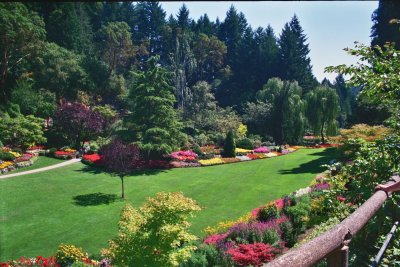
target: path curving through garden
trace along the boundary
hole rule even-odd
[[[70,159],[70,160],[60,163],[45,167],[27,171],[11,174],[2,175],[1,174],[0,179],[4,179],[18,176],[30,174],[34,173],[41,172],[49,170],[54,169],[68,165],[81,161],[81,159]]]

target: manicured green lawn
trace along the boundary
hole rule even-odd
[[[5,174],[11,174],[25,171],[32,170],[40,168],[49,166],[60,163],[64,162],[64,160],[53,158],[48,157],[44,156],[39,156],[39,157],[36,162],[32,165],[27,167],[19,168],[16,170]],[[1,177],[1,173],[0,175]]]
[[[72,244],[82,247],[90,253],[98,254],[100,248],[107,246],[107,240],[115,236],[120,212],[125,202],[132,203],[137,206],[143,203],[148,196],[153,196],[160,191],[181,191],[187,196],[197,200],[204,209],[192,220],[193,224],[191,230],[198,235],[202,235],[201,230],[209,225],[213,226],[220,220],[235,219],[254,208],[308,185],[316,174],[324,170],[320,165],[327,163],[334,157],[334,149],[302,149],[291,154],[279,157],[240,163],[198,168],[174,169],[163,171],[155,171],[141,172],[125,178],[125,193],[128,200],[120,201],[121,184],[119,179],[93,169],[88,169],[84,164],[78,163],[45,172],[0,180],[0,261],[23,256],[52,255],[60,243]]]

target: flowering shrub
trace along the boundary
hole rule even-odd
[[[226,234],[217,234],[211,235],[204,239],[204,243],[208,244],[212,244],[214,245],[223,241],[228,235],[228,233],[224,233]]]
[[[19,157],[15,160],[18,162],[21,162],[30,160],[33,156],[34,155],[26,153],[24,154],[22,154],[24,155]]]
[[[207,235],[212,235],[225,232],[227,231],[233,226],[240,223],[245,223],[250,222],[254,219],[251,213],[247,213],[239,218],[235,221],[232,220],[228,221],[223,221],[218,223],[217,226],[213,227],[208,226],[202,231]]]
[[[275,257],[276,249],[272,247],[268,244],[258,243],[253,244],[241,244],[237,247],[228,250],[227,252],[239,266],[261,266],[265,263],[270,261]]]
[[[260,159],[259,158],[257,155],[249,153],[250,154],[245,155],[252,160],[256,159]]]
[[[63,267],[69,266],[73,264],[73,263],[80,262],[88,258],[88,255],[80,248],[78,248],[73,245],[69,245],[61,244],[58,248],[58,249],[55,256],[57,260],[58,263]]]
[[[260,242],[277,245],[280,241],[280,231],[279,226],[276,222],[276,220],[272,220],[267,222],[259,222],[257,221],[249,223],[240,223],[235,225],[229,229],[227,237],[228,239],[233,241],[236,243],[255,243]]]
[[[44,150],[45,148],[45,146],[38,145],[40,146],[32,146],[27,149],[28,151],[33,150]]]
[[[60,267],[60,266],[57,262],[55,257],[50,257],[46,258],[41,256],[37,256],[36,258],[28,258],[20,257],[19,259],[11,261],[12,260],[5,262],[0,262],[0,267],[23,267],[27,266],[36,267]]]
[[[199,163],[203,166],[215,165],[219,164],[223,164],[225,162],[220,158],[212,158],[214,159],[203,160],[199,160]]]
[[[267,147],[261,147],[254,149],[254,152],[257,153],[269,153],[270,151],[271,150]]]
[[[173,159],[181,161],[195,161],[198,156],[197,154],[190,150],[186,150],[188,151],[182,151],[172,152],[170,155]]]

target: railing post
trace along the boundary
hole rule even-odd
[[[343,245],[342,247],[334,251],[328,255],[327,260],[327,266],[330,267],[348,267],[348,262],[349,248],[347,245]]]

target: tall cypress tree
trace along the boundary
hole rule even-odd
[[[310,51],[307,43],[306,45],[307,38],[304,32],[296,15],[294,15],[290,22],[285,24],[279,39],[279,48],[281,79],[292,81],[297,81],[303,89],[303,95],[304,95],[313,89],[318,83],[315,77],[313,76],[312,71],[311,61],[308,55]]]
[[[380,0],[379,5],[372,15],[372,20],[374,23],[371,30],[371,36],[372,38],[371,45],[378,45],[383,46],[387,42],[395,42],[396,49],[400,50],[400,33],[399,24],[389,22],[394,19],[400,20],[400,1],[396,0]]]

